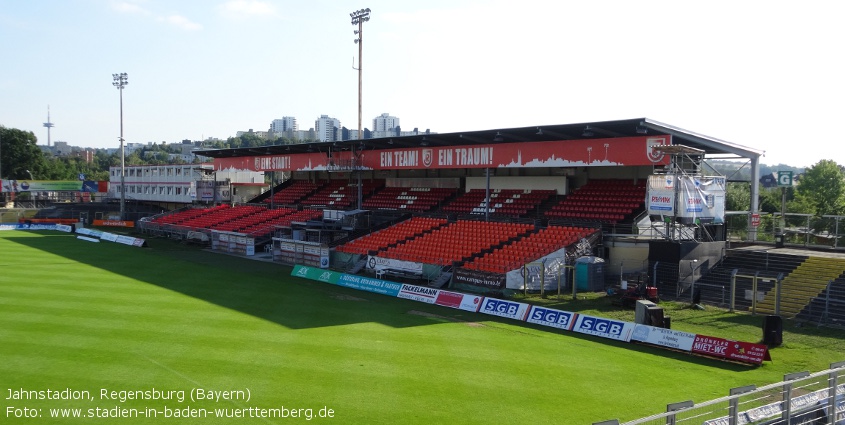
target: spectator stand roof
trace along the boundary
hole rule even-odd
[[[672,135],[674,145],[683,145],[704,151],[705,156],[711,157],[718,156],[728,158],[747,158],[757,163],[763,151],[725,141],[686,130],[646,118],[569,124],[548,125],[446,133],[426,134],[333,142],[314,142],[243,148],[217,149],[203,149],[194,151],[195,154],[215,158],[225,158],[267,155],[287,155],[312,152],[324,147],[329,143],[336,150],[375,150],[405,148],[492,145],[505,143],[561,141],[633,137],[655,134],[663,134]]]

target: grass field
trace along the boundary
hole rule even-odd
[[[668,403],[688,400],[701,401],[726,395],[731,387],[780,381],[786,373],[804,370],[817,371],[845,358],[845,332],[786,323],[784,345],[771,351],[774,360],[759,367],[749,367],[643,346],[554,331],[484,315],[459,311],[293,278],[288,267],[208,252],[166,240],[151,239],[147,248],[81,241],[63,233],[7,231],[0,233],[0,388],[3,398],[2,423],[116,423],[277,424],[297,422],[352,424],[585,424],[615,418],[625,421],[663,411]],[[666,305],[675,329],[755,342],[761,338],[760,317]],[[632,320],[633,313],[613,307],[605,300],[533,299],[558,308]],[[7,399],[16,391],[73,390],[88,396],[81,400]],[[72,414],[78,408],[81,415],[121,413],[115,407],[135,410],[156,417],[106,418],[50,418],[52,414]],[[173,393],[177,400],[120,400],[120,391],[143,391],[152,396],[153,390]],[[189,399],[196,391],[225,391],[218,400]],[[164,415],[201,413],[201,408],[210,413],[206,418],[168,418]],[[215,413],[245,413],[247,418],[214,418]],[[288,414],[285,418],[249,418],[250,414]],[[14,417],[26,413],[41,415],[38,419]]]

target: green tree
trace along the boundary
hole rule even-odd
[[[806,170],[799,181],[796,190],[796,199],[802,204],[808,205],[812,210],[808,212],[818,216],[825,215],[845,215],[845,169],[832,160],[822,160]]]
[[[750,211],[750,188],[748,183],[740,182],[731,182],[727,184],[726,193],[726,210],[731,211]]]
[[[131,165],[145,165],[148,163],[141,156],[141,150],[136,150],[131,153],[124,156],[124,162],[126,166]],[[119,160],[120,158],[118,153],[118,161],[117,166],[121,165],[120,164]]]
[[[267,141],[263,139],[252,133],[247,133],[240,136],[241,142],[241,147],[258,147],[266,145]]]
[[[105,149],[98,149],[95,154],[94,161],[96,165],[96,169],[108,173],[109,167],[113,164],[111,163],[113,156],[116,160],[116,165],[119,165],[119,157],[116,157],[116,155],[109,155]]]
[[[780,213],[782,206],[782,188],[762,188],[761,186],[759,196],[759,205],[760,211],[771,213]],[[788,187],[786,196],[788,201],[792,199],[794,191]]]
[[[37,144],[37,139],[34,133],[16,129],[0,126],[0,172],[2,172],[2,178],[13,179],[30,179],[30,173],[34,179],[41,179],[47,167],[41,151]]]
[[[68,180],[68,176],[71,172],[68,166],[68,161],[64,158],[60,158],[45,156],[46,168],[42,175],[43,179],[48,180]]]

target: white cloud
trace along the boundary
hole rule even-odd
[[[170,16],[161,17],[157,18],[158,21],[167,23],[188,31],[193,31],[202,29],[202,25],[194,22],[180,15],[168,15]]]
[[[276,15],[276,8],[270,3],[258,0],[231,0],[220,5],[219,9],[222,14],[227,17],[255,17],[253,16],[267,17]]]
[[[122,1],[118,2],[112,2],[112,8],[117,11],[123,13],[137,14],[144,15],[150,15],[151,13],[147,10],[140,6],[138,3],[129,1]]]

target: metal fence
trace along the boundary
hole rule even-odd
[[[845,249],[845,216],[830,215],[818,216],[807,214],[787,213],[782,216],[778,213],[765,213],[755,214],[759,219],[759,224],[755,226],[751,225],[758,219],[752,220],[752,212],[732,212],[726,214],[726,227],[728,240],[737,242],[754,241],[780,243],[796,246],[813,247],[825,247],[837,249]]]
[[[728,396],[699,403],[685,401],[669,404],[664,412],[627,422],[621,423],[616,419],[593,423],[593,425],[677,425],[684,424],[707,425],[796,425],[800,424],[815,425],[833,424],[840,425],[845,424],[845,361],[831,364],[829,369],[814,373],[806,372],[786,374],[783,381],[759,387],[752,385],[730,389]]]

